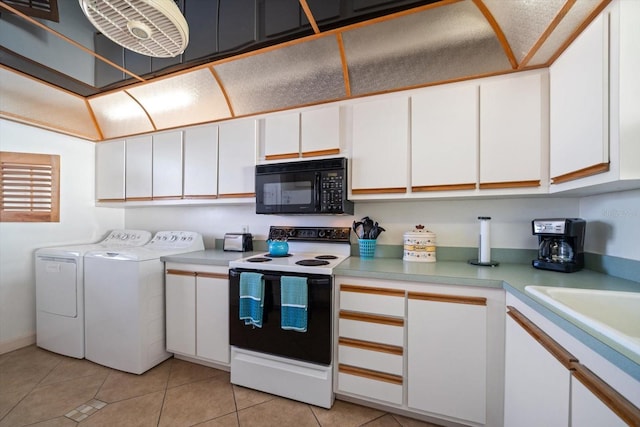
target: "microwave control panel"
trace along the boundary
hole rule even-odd
[[[337,172],[324,172],[321,177],[321,212],[342,212],[344,208],[343,204],[345,188],[343,175]]]

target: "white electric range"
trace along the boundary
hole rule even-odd
[[[271,256],[267,253],[231,261],[229,274],[230,296],[231,383],[327,408],[332,406],[334,399],[332,380],[333,269],[350,255],[350,227],[279,227],[271,226],[269,236],[271,240],[287,240],[290,252],[285,256]],[[291,313],[290,294],[292,279],[297,293],[302,288],[304,299],[296,302],[296,324],[290,326]],[[244,310],[249,299],[258,306],[257,321],[247,322]],[[246,295],[248,279],[259,280],[260,294]]]

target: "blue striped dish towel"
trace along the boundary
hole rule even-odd
[[[308,290],[307,277],[282,276],[280,280],[281,284],[281,328],[285,330],[291,330],[301,332],[307,332],[307,326]]]
[[[240,273],[240,282],[239,286],[240,300],[239,314],[240,320],[244,320],[245,325],[251,325],[262,328],[264,299],[264,282],[262,273],[246,272]]]

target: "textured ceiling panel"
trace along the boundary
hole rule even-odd
[[[369,26],[357,28],[343,33],[343,37],[351,87],[354,96],[444,81],[502,71],[512,68],[494,32],[482,14],[472,2],[468,1],[435,8]]]
[[[263,53],[220,64],[214,67],[232,102],[235,115],[245,115],[288,108],[300,105],[310,104],[343,98],[346,94],[338,45],[335,36],[327,36]]]
[[[563,6],[566,0],[549,0],[534,2],[530,0],[483,0],[505,35],[518,63],[522,61],[546,29]]]
[[[153,125],[140,105],[126,93],[123,91],[109,94],[90,99],[89,102],[94,112],[97,121],[106,140],[107,139],[153,131]]]
[[[140,103],[149,114],[157,129],[163,129],[230,118],[231,115],[223,93],[209,69],[205,68],[131,88],[127,91]]]
[[[94,140],[100,139],[84,99],[52,87],[4,68],[0,68],[0,115],[12,119],[23,121],[83,138]]]
[[[533,65],[546,64],[562,46],[566,41],[584,21],[588,16],[601,2],[601,0],[578,0],[569,11],[565,17],[551,34],[545,43],[534,56],[528,65]]]

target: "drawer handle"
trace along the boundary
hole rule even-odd
[[[408,297],[409,299],[420,300],[433,301],[453,303],[486,306],[487,304],[487,299],[483,297],[461,296],[456,295],[436,294],[431,293],[409,292]]]
[[[405,297],[405,292],[404,290],[373,287],[368,287],[356,285],[348,284],[340,284],[340,291],[362,293],[380,295],[400,297]]]
[[[379,343],[361,340],[354,339],[350,338],[340,337],[339,340],[339,345],[347,346],[361,349],[385,353],[401,356],[403,355],[403,349],[402,347]]]
[[[339,314],[339,319],[352,320],[373,323],[383,324],[387,325],[403,327],[404,325],[404,319],[400,318],[395,318],[386,316],[376,315],[365,313],[360,313],[349,311],[341,310]]]
[[[403,378],[400,376],[371,370],[352,366],[343,364],[340,364],[338,369],[340,373],[348,374],[365,378],[378,381],[382,381],[398,385],[403,385]]]

